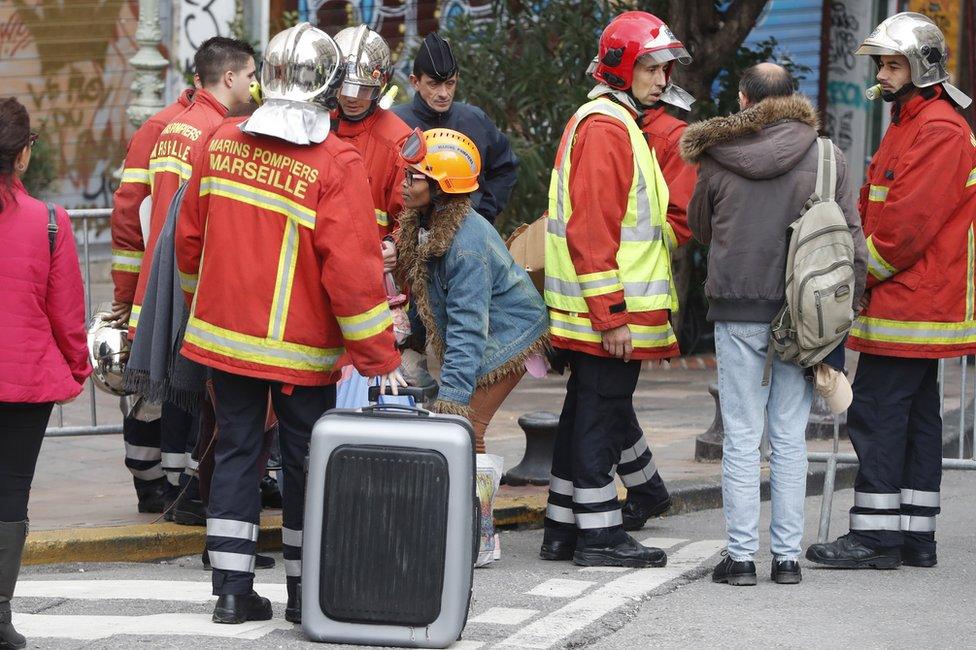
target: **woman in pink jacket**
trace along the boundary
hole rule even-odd
[[[57,232],[52,243],[49,234],[49,207],[29,195],[20,180],[29,164],[36,133],[31,132],[28,111],[14,98],[0,100],[0,647],[24,648],[26,641],[12,626],[10,604],[19,571],[21,556],[27,533],[27,503],[36,462],[53,405],[77,398],[91,370],[87,355],[84,297],[76,247],[66,211],[56,207]]]

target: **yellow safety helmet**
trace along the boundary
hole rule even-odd
[[[400,153],[402,158],[413,168],[436,181],[443,192],[451,194],[462,194],[474,192],[479,186],[477,179],[481,170],[480,153],[472,140],[463,134],[453,130],[442,128],[433,129],[423,132],[418,128],[403,142]]]

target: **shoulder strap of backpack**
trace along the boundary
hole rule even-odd
[[[816,192],[822,201],[831,201],[835,200],[835,191],[837,179],[837,170],[833,147],[832,143],[829,138],[818,138],[818,164],[817,171]]]
[[[59,229],[57,222],[56,209],[53,203],[47,203],[48,215],[49,219],[48,228],[49,248],[51,253],[53,254],[55,248],[57,235]]]

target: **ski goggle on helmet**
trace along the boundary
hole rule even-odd
[[[477,190],[479,186],[477,180],[481,170],[481,161],[478,149],[470,138],[456,131],[442,128],[432,129],[425,132],[417,128],[404,141],[400,149],[400,156],[410,167],[437,181],[441,191],[450,194],[465,194]]]

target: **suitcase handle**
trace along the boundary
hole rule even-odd
[[[360,412],[367,414],[381,414],[390,411],[400,411],[412,413],[422,417],[428,417],[430,412],[422,408],[414,406],[409,406],[401,404],[374,404],[362,408]]]
[[[415,402],[424,402],[425,392],[423,387],[401,386],[398,389],[398,396],[405,396],[412,397]],[[378,401],[380,394],[379,386],[373,386],[368,387],[368,401],[374,403]],[[392,389],[385,385],[383,395],[389,396],[393,396]]]

